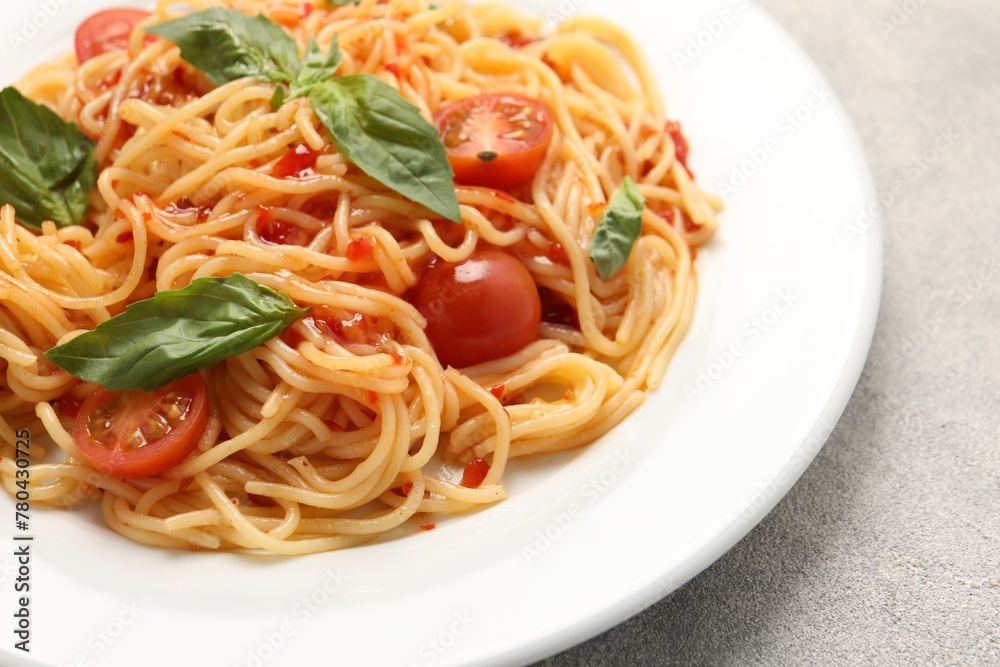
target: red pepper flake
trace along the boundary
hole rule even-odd
[[[395,365],[401,366],[406,364],[407,360],[404,356],[394,351],[390,354]]]
[[[505,191],[501,190],[495,190],[493,193],[495,197],[503,201],[510,203],[517,203],[518,200],[509,193]]]
[[[76,240],[65,240],[65,245],[73,248],[78,251],[82,251],[82,245],[80,241]]]
[[[305,3],[302,8],[301,15],[303,19],[304,19],[311,15],[314,10],[314,6],[310,3]]]
[[[299,178],[309,175],[311,171],[317,162],[319,154],[311,149],[307,144],[300,144],[295,149],[288,152],[278,161],[273,169],[273,175],[278,178],[288,178],[293,176]]]
[[[98,84],[99,90],[105,91],[119,84],[122,76],[122,70],[118,70],[101,80]]]
[[[490,470],[490,466],[484,459],[477,459],[467,465],[464,471],[461,483],[462,486],[468,488],[479,488],[485,479]]]
[[[132,231],[128,231],[120,234],[116,237],[116,243],[121,244],[132,242],[134,239],[134,235]]]
[[[589,204],[587,208],[589,213],[595,217],[596,217],[600,214],[603,214],[603,212],[606,207],[606,203],[593,203]]]
[[[119,136],[123,139],[122,143],[124,143],[133,137],[138,129],[137,126],[127,122],[123,122],[120,127]]]
[[[687,163],[689,152],[689,144],[682,130],[680,122],[675,121],[668,121],[666,125],[666,130],[675,144],[676,160],[688,171],[689,175],[693,175],[688,167]]]
[[[273,214],[271,208],[262,205],[258,205],[257,210],[257,222],[258,226],[265,224],[273,219]]]
[[[373,405],[378,403],[378,395],[375,391],[371,390],[367,390],[366,396],[369,403]]]
[[[436,524],[432,523],[431,524],[421,525],[420,528],[421,531],[431,531],[436,529]]]
[[[699,231],[701,227],[693,221],[687,213],[682,211],[682,219],[684,226],[685,231],[689,233],[693,233]]]
[[[502,383],[494,386],[489,390],[498,400],[502,398],[506,391],[506,385]]]
[[[552,242],[547,256],[549,260],[558,265],[566,266],[570,266],[570,260],[563,245],[558,242]]]
[[[394,59],[385,65],[385,69],[389,72],[394,75],[397,80],[402,80],[402,74],[401,70],[399,66]]]
[[[515,33],[505,35],[499,40],[513,49],[520,49],[531,44],[536,43],[541,41],[541,38],[537,37],[525,36],[519,33]]]
[[[375,342],[371,335],[368,324],[363,315],[359,313],[349,313],[345,311],[337,311],[324,306],[313,309],[311,314],[304,318],[303,322],[321,335],[335,340],[341,344],[371,344]]]
[[[348,245],[347,256],[348,260],[352,262],[360,262],[369,260],[373,257],[375,246],[375,241],[371,236],[365,235],[360,238],[352,240]]]
[[[412,490],[413,486],[413,482],[407,482],[400,488],[393,489],[393,493],[400,496],[405,497],[409,495]]]
[[[692,233],[700,230],[700,226],[693,221],[685,211],[681,211],[681,221],[686,232]],[[671,225],[675,224],[677,218],[675,209],[671,208],[664,211],[659,212],[658,215]]]

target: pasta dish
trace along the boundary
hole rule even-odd
[[[348,547],[388,534],[433,529],[435,519],[504,500],[504,475],[511,459],[580,447],[601,437],[637,408],[660,382],[693,317],[697,288],[695,254],[715,233],[720,202],[700,189],[687,165],[688,144],[678,123],[668,117],[651,68],[628,33],[604,19],[574,15],[555,25],[504,4],[411,0],[304,3],[298,0],[159,1],[152,11],[113,9],[96,13],[79,26],[74,52],[36,67],[0,94],[0,473],[14,501],[68,508],[97,502],[109,528],[136,542],[163,548],[206,550],[244,548],[293,556]],[[30,438],[30,457],[17,449]]]

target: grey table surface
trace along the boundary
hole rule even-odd
[[[542,667],[608,665],[1000,665],[1000,264],[1000,3],[995,0],[760,0],[757,4],[785,26],[829,79],[860,135],[880,193],[902,179],[942,131],[956,138],[884,215],[885,273],[881,312],[867,365],[844,415],[817,459],[779,505],[741,542],[701,575],[650,609],[592,640],[538,664]]]

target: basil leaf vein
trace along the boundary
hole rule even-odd
[[[182,59],[202,71],[217,86],[242,78],[251,77],[261,81],[282,84],[292,84],[307,75],[313,81],[332,76],[340,62],[339,49],[333,48],[329,58],[324,56],[315,42],[311,40],[305,64],[300,57],[298,45],[294,38],[279,25],[263,15],[252,16],[233,9],[214,7],[149,27],[147,32],[165,37],[180,47]],[[297,94],[281,95],[282,101],[304,95],[306,91],[299,90]]]
[[[642,213],[646,202],[631,177],[625,177],[618,191],[609,204],[593,237],[589,255],[602,279],[608,280],[618,273],[626,264],[633,248],[642,231]]]
[[[308,311],[297,307],[287,295],[261,285],[239,273],[226,278],[210,278],[195,280],[185,289],[161,292],[149,299],[132,304],[121,314],[64,344],[51,349],[45,354],[49,360],[82,380],[97,383],[109,390],[137,389],[151,391],[264,344],[289,327]]]
[[[367,174],[385,185],[447,219],[458,222],[461,216],[453,181],[454,176],[436,128],[422,117],[418,108],[405,100],[394,88],[371,75],[349,75],[335,78],[313,88],[309,96],[315,113],[329,132],[339,151]]]
[[[9,87],[0,92],[0,205],[9,204],[15,208],[17,219],[25,225],[39,230],[43,221],[51,220],[60,227],[78,224],[85,220],[89,209],[90,196],[98,174],[98,165],[93,155],[94,143],[84,135],[76,124],[65,121],[46,106],[32,102],[13,87]]]
[[[276,109],[287,100],[308,96],[315,112],[329,132],[339,151],[367,174],[381,183],[449,220],[460,222],[461,216],[453,181],[454,175],[436,129],[421,116],[419,109],[405,100],[394,88],[369,75],[334,77],[342,59],[337,40],[333,40],[328,54],[324,55],[314,39],[310,39],[304,58],[299,57],[297,43],[282,27],[263,16],[252,17],[235,10],[212,8],[152,27],[146,31],[169,38],[179,46],[184,60],[205,72],[212,81],[220,85],[246,76],[279,84],[270,103]]]
[[[337,37],[334,35],[328,54],[324,55],[314,38],[310,38],[305,57],[290,84],[288,99],[293,99],[306,96],[317,85],[332,78],[340,66],[342,58]]]

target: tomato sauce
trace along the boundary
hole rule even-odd
[[[319,152],[313,151],[307,144],[301,144],[294,149],[286,153],[274,166],[273,173],[275,177],[283,179],[292,177],[299,178],[315,175],[313,169],[316,165],[319,156]]]

